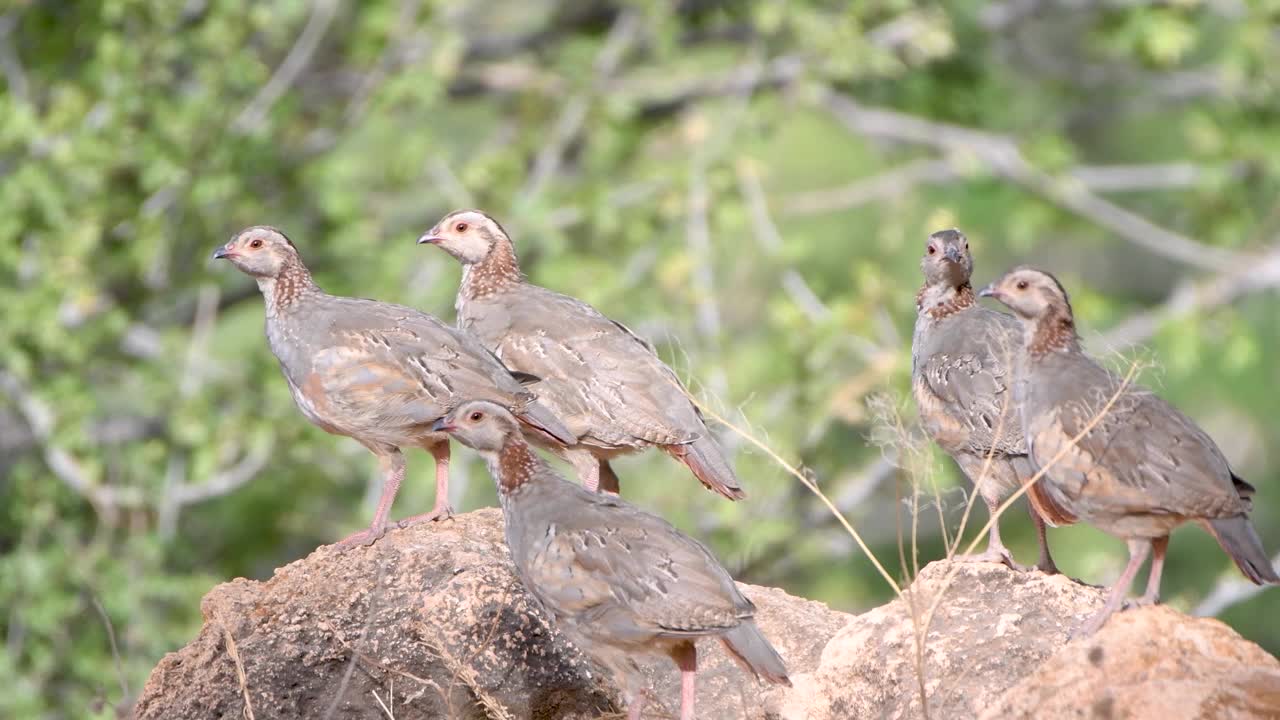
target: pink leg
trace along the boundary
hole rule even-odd
[[[1079,637],[1087,637],[1093,634],[1102,627],[1110,616],[1120,609],[1134,578],[1150,551],[1153,543],[1145,539],[1128,540],[1130,560],[1122,574],[1113,585],[1104,607],[1087,622],[1075,635]]]
[[[1004,564],[1013,570],[1022,571],[1027,569],[1016,563],[1013,558],[1011,553],[1003,543],[1000,535],[998,522],[993,522],[989,532],[989,540],[987,550],[982,553],[956,556],[955,560],[963,562],[991,562]],[[983,498],[989,512],[989,516],[994,517],[999,505],[998,499],[989,498],[984,496]]]
[[[1153,553],[1147,588],[1143,596],[1137,601],[1139,605],[1153,605],[1159,602],[1160,586],[1164,561],[1169,540],[1168,536],[1151,541],[1151,545]]]
[[[348,547],[358,544],[371,545],[383,536],[392,505],[405,475],[405,463],[403,455],[399,450],[393,449],[390,453],[378,455],[384,478],[384,483],[377,508],[370,526],[365,530],[352,534],[337,544],[342,547]]]
[[[1028,508],[1036,528],[1040,551],[1040,556],[1036,567],[1044,573],[1052,575],[1060,573],[1050,553],[1047,541],[1047,530],[1045,521],[1028,501]]]
[[[696,648],[693,643],[683,643],[675,648],[672,652],[672,657],[681,671],[681,709],[680,720],[693,720],[695,703],[696,657]]]
[[[454,511],[448,501],[448,490],[450,451],[450,444],[446,441],[433,446],[429,449],[435,460],[436,470],[436,494],[433,509],[428,513],[411,516],[396,523],[399,528],[404,528],[417,523],[445,519],[453,516]]]

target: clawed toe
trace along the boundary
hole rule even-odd
[[[430,512],[406,518],[395,524],[397,528],[402,529],[425,522],[433,522],[451,519],[454,515],[454,511],[450,504],[443,504]]]
[[[344,550],[357,546],[371,546],[385,535],[385,528],[367,528],[367,529],[354,533],[336,543],[337,548]]]

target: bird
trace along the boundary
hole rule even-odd
[[[660,359],[651,345],[627,328],[584,302],[528,282],[521,271],[511,238],[496,220],[477,209],[450,212],[418,240],[419,244],[433,244],[456,258],[464,268],[456,300],[458,326],[474,334],[512,369],[540,377],[539,397],[568,425],[578,441],[567,447],[549,447],[570,464],[586,487],[617,493],[621,488],[609,461],[618,456],[657,446],[685,464],[705,487],[733,501],[745,496],[737,477],[674,371]]]
[[[529,446],[508,410],[491,402],[478,400],[464,403],[432,425],[436,431],[447,433],[482,456],[496,483],[505,523],[505,536],[517,574],[523,584],[575,644],[621,680],[628,699],[630,719],[638,719],[645,701],[644,679],[635,658],[667,655],[681,670],[681,720],[693,719],[696,670],[696,640],[716,636],[744,668],[770,683],[790,685],[784,661],[754,623],[755,607],[706,547],[665,521],[612,494],[595,492],[563,478]]]
[[[1143,561],[1152,556],[1146,591],[1135,604],[1148,605],[1159,602],[1160,582],[1171,530],[1194,520],[1210,533],[1248,579],[1256,584],[1280,584],[1276,573],[1249,518],[1255,488],[1234,473],[1219,447],[1195,422],[1147,388],[1126,382],[1085,354],[1080,344],[1068,295],[1055,276],[1026,266],[1015,268],[982,290],[980,295],[995,298],[1012,310],[1024,327],[1024,370],[1017,391],[1024,430],[1033,463],[1046,474],[1032,488],[1051,520],[1080,519],[1128,543],[1129,563],[1112,587],[1102,609],[1079,629],[1080,636],[1093,635],[1120,607]]]
[[[447,517],[453,513],[448,503],[448,467],[450,455],[448,437],[431,429],[433,421],[466,399],[481,397],[508,407],[532,433],[548,436],[548,442],[570,442],[574,438],[549,409],[474,338],[422,312],[407,307],[329,294],[317,286],[292,241],[280,229],[255,225],[241,231],[213,252],[213,259],[225,259],[256,281],[264,298],[268,345],[278,360],[297,407],[308,420],[327,432],[356,439],[377,457],[385,483],[370,527],[343,540],[339,545],[372,544],[384,534],[390,510],[406,469],[402,448],[425,448],[436,462],[436,499],[432,512],[405,519],[399,526]]]
[[[1022,352],[1020,322],[1010,314],[993,311],[979,304],[971,284],[973,261],[967,237],[957,229],[945,229],[929,235],[921,262],[925,282],[916,295],[917,315],[912,344],[912,393],[922,425],[931,439],[951,456],[979,493],[993,518],[999,505],[1034,475],[1012,390],[1017,370],[1016,356]],[[961,559],[1002,562],[1015,569],[1021,569],[1001,540],[998,521],[992,521],[986,552]],[[1032,501],[1027,504],[1036,529],[1041,553],[1036,567],[1049,574],[1058,572],[1047,543],[1045,522]]]

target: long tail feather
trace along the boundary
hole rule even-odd
[[[1205,526],[1236,564],[1243,574],[1255,584],[1280,584],[1280,579],[1265,552],[1256,531],[1246,515],[1242,514],[1233,517],[1207,520]]]
[[[721,636],[722,641],[731,655],[757,676],[775,684],[791,685],[784,661],[752,620],[744,620],[740,625]]]
[[[568,446],[576,443],[577,439],[552,412],[538,402],[534,401],[527,404],[517,416],[524,423],[550,436],[562,444]]]
[[[703,485],[731,500],[744,499],[745,495],[732,469],[716,444],[710,437],[702,436],[690,443],[664,446],[667,451],[686,465]]]

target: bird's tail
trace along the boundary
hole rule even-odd
[[[692,442],[665,446],[665,450],[689,467],[697,479],[705,486],[731,500],[743,499],[745,495],[732,469],[716,444],[708,435],[704,434]]]
[[[757,676],[772,683],[791,686],[784,661],[778,653],[760,631],[754,621],[748,619],[720,637],[730,655],[746,668]]]
[[[1231,517],[1205,520],[1204,525],[1247,578],[1255,584],[1280,584],[1280,578],[1263,548],[1260,540],[1247,515],[1242,514]]]
[[[535,400],[527,403],[517,416],[520,421],[549,436],[561,444],[566,446],[575,444],[577,439],[550,410]]]

